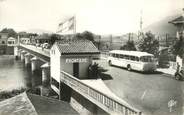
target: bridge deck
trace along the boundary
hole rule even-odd
[[[41,47],[37,47],[32,45],[28,45],[20,44],[19,48],[20,46],[20,48],[28,51],[32,54],[47,62],[50,62],[50,49],[42,49]]]

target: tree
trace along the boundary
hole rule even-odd
[[[17,37],[17,34],[13,29],[9,28],[3,28],[5,29],[1,30],[1,33],[8,33],[8,37]]]
[[[182,58],[184,53],[184,42],[183,37],[178,38],[180,39],[176,39],[176,41],[172,47],[171,50],[172,48],[172,53],[175,55],[177,55]]]
[[[81,33],[81,37],[84,39],[90,40],[90,41],[94,42],[94,34],[88,31],[83,31],[85,32]]]
[[[59,39],[59,36],[57,34],[53,34],[49,37],[51,37],[51,44],[52,46],[55,42],[55,41]]]
[[[119,48],[122,50],[135,51],[136,51],[136,47],[135,46],[134,41],[127,41],[126,44]]]
[[[146,32],[144,37],[142,39],[138,47],[140,51],[145,52],[147,52],[153,54],[157,57],[158,57],[159,47],[159,42],[156,38],[155,40],[155,36],[150,32]]]

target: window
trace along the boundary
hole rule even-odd
[[[124,55],[120,54],[119,57],[122,59],[124,59]]]
[[[135,61],[139,61],[139,57],[135,57]]]
[[[151,56],[143,56],[139,59],[143,62],[153,62],[154,60],[155,59]]]
[[[130,60],[135,61],[135,56],[130,56]]]
[[[2,44],[5,44],[5,41],[2,41]]]
[[[125,59],[129,60],[129,56],[128,55],[124,55]]]
[[[115,54],[115,57],[118,58],[119,58],[119,54]]]
[[[112,57],[116,57],[116,54],[112,54]]]

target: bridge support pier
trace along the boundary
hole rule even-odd
[[[28,52],[26,55],[25,53],[25,64],[27,67],[30,66],[31,62],[31,56]]]
[[[24,61],[26,52],[25,51],[21,51],[21,55],[20,58],[21,56],[21,61]]]
[[[22,57],[21,56],[21,54],[22,50],[20,48],[18,51],[18,58]]]
[[[31,60],[31,69],[33,73],[40,68],[39,59],[37,57],[33,57]]]
[[[50,86],[50,64],[48,63],[46,63],[41,66],[42,70],[42,84],[45,88],[46,87]]]
[[[15,46],[14,49],[14,55],[16,60],[18,60],[18,57],[19,51],[18,47]]]

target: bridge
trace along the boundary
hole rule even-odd
[[[31,66],[33,72],[37,69],[41,68],[42,70],[42,80],[43,85],[50,85],[55,92],[59,95],[59,99],[63,99],[64,96],[70,99],[64,99],[68,101],[79,113],[84,114],[102,114],[120,115],[118,114],[125,115],[141,115],[142,113],[122,100],[113,95],[110,95],[103,91],[99,90],[85,82],[85,80],[82,80],[73,75],[72,75],[64,70],[60,70],[59,77],[60,75],[59,79],[53,80],[52,76],[50,75],[50,71],[52,71],[51,61],[52,59],[51,53],[54,53],[49,49],[43,49],[40,47],[38,47],[31,45],[20,44],[20,45],[14,48],[14,55],[19,58],[25,62],[26,66],[29,65]],[[44,92],[40,95],[44,96]]]

